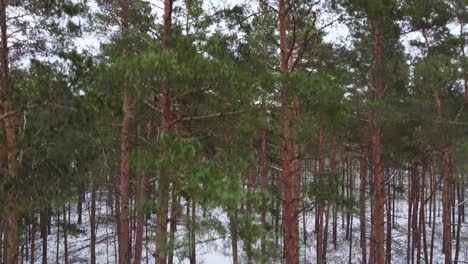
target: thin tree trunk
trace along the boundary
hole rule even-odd
[[[67,219],[67,213],[66,215],[67,209],[66,211],[67,206],[65,205],[64,204],[63,211],[63,227],[64,245],[64,263],[67,264],[69,263],[68,256],[68,236]]]
[[[143,237],[143,228],[145,224],[145,216],[143,208],[144,198],[145,200],[146,181],[146,177],[142,171],[141,164],[142,155],[141,150],[141,141],[140,139],[141,135],[140,130],[140,126],[138,123],[137,132],[137,192],[137,198],[136,203],[137,213],[135,237],[135,255],[134,264],[140,264],[142,259]]]
[[[461,224],[462,224],[461,209],[462,203],[465,201],[461,200],[460,201],[461,196],[461,192],[465,190],[461,189],[461,185],[459,182],[457,185],[456,183],[457,195],[457,218],[456,237],[456,241],[455,256],[454,263],[458,263],[459,258],[460,246]],[[462,178],[465,175],[461,175]]]
[[[361,175],[360,184],[360,238],[362,257],[362,263],[367,263],[367,245],[366,240],[367,242],[366,235],[366,206],[365,202],[367,181],[367,153],[368,155],[367,145],[364,144],[362,147],[361,159],[360,164],[360,177]]]
[[[31,235],[30,240],[31,240],[30,255],[30,264],[34,264],[35,262],[35,243],[36,225],[36,220],[34,211],[33,210],[32,219]]]
[[[442,218],[443,224],[443,252],[445,256],[445,264],[450,264],[451,262],[452,251],[451,238],[450,222],[449,215],[450,214],[449,207],[449,168],[450,164],[448,147],[444,146],[442,150],[443,162],[443,189],[442,200],[443,214]]]
[[[77,211],[78,216],[77,223],[78,224],[82,224],[82,206],[84,202],[85,192],[83,184],[79,184],[78,189],[78,194]]]
[[[59,263],[60,243],[60,211],[58,211],[57,214],[57,220],[56,237],[56,263]]]
[[[189,248],[190,256],[189,255],[190,264],[196,264],[196,215],[196,202],[194,198],[192,198],[191,220],[190,221],[190,244]]]
[[[436,183],[435,176],[436,174],[434,169],[435,165],[435,160],[431,157],[430,176],[432,184],[431,192],[435,195],[431,198],[433,205],[432,210],[432,229],[431,234],[430,255],[430,264],[434,263],[433,262],[434,241],[435,237],[435,229],[436,209]]]
[[[232,264],[239,264],[238,253],[238,218],[237,220],[238,214],[237,209],[230,209],[230,225],[231,239],[232,259]]]
[[[324,264],[323,253],[324,250],[323,247],[324,221],[323,222],[324,206],[324,201],[321,196],[321,192],[319,190],[317,194],[318,221],[317,240],[317,264]],[[319,167],[318,182],[318,186],[322,186],[323,184],[324,171],[325,167],[324,168],[325,163],[324,150],[324,127],[322,123],[319,130]]]
[[[175,243],[175,234],[177,230],[178,213],[179,209],[179,196],[177,193],[177,185],[173,184],[171,200],[170,224],[169,245],[169,247],[168,264],[173,264],[174,253]]]
[[[266,163],[267,155],[266,151],[267,137],[267,129],[266,127],[262,129],[261,144],[261,149],[260,168],[262,191],[265,193],[262,195],[261,216],[261,224],[265,231],[267,226],[266,223],[267,198],[265,194],[268,190],[267,168]],[[266,251],[266,232],[264,231],[261,235],[261,264],[265,264],[267,260]]]
[[[421,202],[420,201],[419,212],[419,218],[417,230],[417,234],[416,241],[417,241],[416,246],[417,253],[416,254],[416,260],[417,264],[420,264],[421,262],[422,239],[422,233],[424,218],[424,208],[425,190],[424,192],[425,184],[425,175],[422,175],[425,173],[423,169],[420,175],[421,176],[420,189],[419,199]]]
[[[387,200],[386,198],[387,213],[386,218],[387,216],[386,229],[387,229],[386,236],[386,255],[385,259],[387,264],[391,264],[392,234],[392,208],[391,191],[392,187],[394,188],[389,181],[387,188]]]
[[[90,239],[91,257],[91,264],[96,264],[96,183],[93,182],[91,188],[91,202],[90,223],[90,229],[91,235]]]
[[[42,264],[47,264],[47,219],[48,219],[47,214],[48,209],[42,209],[40,213],[40,230],[42,241]]]

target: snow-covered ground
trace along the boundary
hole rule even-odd
[[[231,256],[231,245],[228,224],[228,218],[223,210],[218,208],[208,211],[207,218],[203,218],[201,211],[197,218],[202,222],[208,218],[215,222],[218,230],[222,227],[226,232],[217,232],[214,227],[210,232],[205,230],[197,234],[197,263],[214,264],[225,264],[232,263]],[[109,263],[117,263],[116,252],[118,247],[115,232],[115,223],[110,209],[106,204],[105,198],[97,201],[96,212],[98,218],[97,229],[96,262],[100,264]],[[87,196],[86,202],[83,206],[83,223],[77,226],[81,232],[68,235],[69,263],[90,263],[90,197]],[[397,199],[396,206],[396,222],[392,234],[392,263],[406,263],[407,241],[407,218],[408,208],[407,199]],[[332,223],[330,218],[327,255],[328,263],[347,263],[349,254],[349,240],[345,240],[345,230],[341,226],[341,211],[338,215],[337,250],[333,249],[331,232]],[[301,263],[316,263],[316,236],[314,232],[315,221],[314,212],[306,212],[307,247],[301,240]],[[48,263],[57,263],[57,246],[58,244],[58,263],[63,263],[64,249],[63,230],[59,228],[59,239],[57,244],[57,217],[52,217],[51,233],[48,237]],[[358,215],[354,215],[352,223],[352,234],[351,263],[362,263],[360,244],[360,223]],[[148,230],[144,229],[145,234],[143,250],[143,263],[154,263],[153,255],[155,248],[153,222],[148,220]],[[440,205],[438,209],[435,229],[434,258],[434,263],[443,263],[444,257],[442,253],[442,231]],[[468,260],[468,223],[462,224],[459,261],[465,264]],[[183,264],[188,263],[186,247],[177,247],[174,258],[174,262]],[[42,253],[42,240],[37,230],[36,235],[36,242],[35,263],[41,263]],[[184,245],[186,236],[186,230],[181,221],[176,235],[178,245]],[[71,223],[77,223],[76,204],[71,204]],[[426,221],[426,227],[428,246],[430,242],[431,228]],[[303,238],[303,219],[301,214],[300,219],[300,237]],[[238,245],[240,258],[243,259],[242,245]],[[26,254],[20,254],[20,260],[26,261]],[[368,238],[371,225],[367,222]],[[453,255],[455,255],[455,242],[453,242]]]

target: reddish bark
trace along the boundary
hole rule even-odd
[[[451,235],[449,213],[450,215],[449,208],[449,168],[450,164],[448,147],[444,146],[442,150],[443,168],[443,176],[442,174],[443,182],[442,204],[443,210],[443,214],[442,218],[443,226],[443,250],[445,257],[445,264],[450,264],[452,255]]]
[[[290,109],[291,102],[286,85],[284,83],[281,91],[282,103],[281,134],[281,152],[282,166],[283,188],[283,213],[284,235],[284,252],[286,264],[299,264],[299,238],[298,229],[299,225],[298,216],[298,192],[296,189],[298,186],[298,180],[295,179],[298,172],[292,171],[295,166],[292,162],[296,146],[293,146],[290,129],[291,116]],[[286,6],[287,0],[279,0],[279,24],[280,46],[280,67],[282,73],[288,73],[288,65],[287,28],[287,21],[288,11]]]
[[[324,251],[323,245],[324,223],[323,219],[324,209],[324,202],[322,197],[320,197],[320,191],[317,197],[318,219],[317,242],[317,263],[320,264],[324,263],[323,253]],[[318,183],[319,189],[323,182],[323,175],[325,167],[324,146],[324,127],[321,123],[319,131],[319,173],[318,177],[319,177]]]
[[[266,192],[268,187],[267,170],[266,158],[267,152],[266,154],[267,136],[267,128],[262,128],[261,145],[261,152],[260,163],[261,173],[260,171],[261,177],[261,181],[262,191]],[[262,198],[261,213],[261,223],[264,228],[266,227],[266,219],[267,203],[267,199],[264,194]],[[264,231],[261,237],[261,262],[262,264],[266,263],[266,236]]]
[[[129,93],[127,85],[124,84],[122,97],[123,101],[122,107],[123,115],[121,133],[121,150],[120,173],[120,216],[119,223],[120,221],[119,252],[119,264],[126,264],[130,262],[129,249],[130,242],[129,229],[129,186],[128,163],[128,152],[129,142],[128,138],[129,130],[129,120],[130,110]],[[122,13],[121,17],[122,27],[122,31],[124,35],[128,34],[129,27],[128,20],[129,4],[128,0],[124,0],[122,3]],[[128,56],[128,47],[124,47],[123,52],[123,56]]]
[[[156,261],[154,262],[157,264],[166,264],[167,246],[167,224],[169,193],[170,179],[166,172],[162,171],[160,172],[159,189],[159,209],[156,221],[157,227]],[[163,133],[166,134],[171,132],[171,98],[170,94],[169,83],[165,76],[162,82],[161,97],[161,109]],[[163,52],[166,53],[169,51],[169,40],[172,24],[173,0],[164,0],[164,23],[162,43]]]
[[[375,251],[369,258],[370,263],[383,264],[385,256],[384,251],[384,189],[384,178],[382,162],[382,157],[383,149],[382,142],[381,119],[380,110],[376,109],[372,111],[371,130],[371,138],[372,156],[374,176],[374,200],[375,204],[373,210],[373,238],[375,246]],[[371,23],[373,36],[373,43],[375,70],[374,85],[375,101],[380,103],[383,99],[382,71],[381,67],[382,63],[382,22],[380,16],[372,19]]]
[[[143,229],[145,222],[143,207],[146,185],[146,178],[143,174],[141,168],[141,144],[140,135],[141,137],[140,129],[140,125],[138,125],[137,130],[137,195],[136,200],[137,206],[136,232],[135,245],[135,255],[134,264],[140,264],[142,258],[143,236]]]
[[[6,9],[9,2],[5,0],[2,0],[0,8],[1,45],[0,50],[2,72],[1,70],[1,90],[3,102],[1,104],[3,113],[13,112],[14,110],[13,104],[8,95],[9,85],[9,64],[8,39],[7,26]],[[9,214],[7,219],[8,223],[7,239],[6,264],[12,264],[17,263],[18,259],[17,252],[18,221],[16,211],[16,197],[17,193],[16,186],[13,179],[12,181],[11,188],[8,190],[10,207],[12,210]],[[16,123],[16,116],[13,114],[8,116],[4,119],[6,134],[7,158],[7,169],[9,178],[12,179],[16,178],[17,159],[15,149]]]
[[[366,214],[365,196],[367,181],[367,160],[368,150],[367,145],[363,145],[362,148],[361,158],[360,165],[360,218],[360,237],[362,257],[362,263],[367,263],[367,249],[366,240],[367,242],[366,235],[366,219],[365,212]]]

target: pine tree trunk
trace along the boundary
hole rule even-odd
[[[460,243],[461,227],[462,223],[461,218],[462,220],[461,213],[461,204],[465,202],[459,198],[461,198],[461,193],[465,190],[461,189],[461,185],[459,182],[457,185],[456,183],[457,195],[457,218],[456,237],[456,241],[455,256],[454,263],[458,263],[459,257],[460,247]],[[462,178],[465,175],[461,175]]]
[[[324,223],[323,219],[324,209],[324,202],[320,190],[317,194],[317,201],[318,219],[317,242],[317,264],[324,264],[323,254],[324,250],[323,245]],[[324,146],[325,142],[324,141],[324,127],[321,123],[319,131],[319,163],[318,186],[319,186],[318,191],[320,188],[323,184],[323,180],[325,167]]]
[[[267,168],[266,164],[267,160],[266,143],[267,145],[267,128],[263,128],[261,136],[260,167],[260,171],[262,191],[265,193],[262,196],[261,213],[261,224],[265,231],[261,235],[261,264],[265,264],[267,260],[266,251],[266,226],[267,228],[266,219],[267,203],[267,199],[265,194],[268,190]]]
[[[444,146],[442,150],[443,166],[443,189],[442,200],[443,214],[442,218],[443,224],[443,250],[445,257],[445,264],[450,264],[451,262],[452,251],[451,238],[451,234],[449,214],[450,214],[449,207],[449,189],[450,185],[449,178],[449,168],[450,164],[448,147]]]
[[[360,243],[362,255],[362,263],[367,263],[367,245],[366,240],[367,242],[366,235],[366,206],[365,202],[367,181],[367,145],[364,144],[362,147],[361,159],[360,164]]]
[[[177,230],[178,213],[179,209],[179,197],[177,193],[177,187],[174,183],[172,189],[171,201],[170,222],[169,246],[168,264],[173,264],[175,245],[175,234]]]
[[[434,243],[435,235],[435,230],[436,210],[436,188],[435,171],[434,166],[435,168],[435,162],[434,158],[431,158],[430,175],[432,188],[431,186],[431,192],[434,196],[431,198],[433,205],[432,210],[432,219],[429,220],[432,221],[431,239],[430,248],[430,264],[434,263],[433,262]]]
[[[232,264],[239,264],[238,251],[238,214],[237,209],[230,209],[229,217],[230,219],[230,227],[231,239],[232,259]]]
[[[189,247],[190,257],[189,255],[190,264],[196,264],[196,225],[196,202],[194,198],[192,198],[191,220],[190,221],[190,239],[189,243],[190,243]]]
[[[157,217],[157,229],[156,260],[156,264],[166,264],[167,246],[167,220],[170,182],[169,177],[166,172],[162,171],[160,173],[159,196],[159,211]],[[163,133],[170,133],[171,129],[171,100],[168,80],[164,78],[162,82],[161,99],[161,109]],[[169,52],[169,41],[172,23],[173,0],[164,0],[164,24],[162,44],[163,52]]]
[[[60,211],[58,211],[57,214],[57,219],[56,236],[56,263],[61,263],[59,262],[60,244]]]
[[[123,115],[122,119],[121,136],[121,148],[120,152],[121,156],[120,165],[120,217],[119,221],[120,225],[119,246],[119,264],[127,264],[130,260],[129,249],[131,242],[129,232],[129,190],[128,159],[129,137],[129,126],[130,104],[129,92],[127,84],[124,83],[122,95],[122,111]],[[122,13],[121,16],[121,20],[122,32],[125,37],[129,32],[129,24],[128,20],[129,12],[129,4],[128,0],[123,0],[121,8]],[[123,52],[123,56],[128,56],[128,47],[124,47]]]
[[[96,183],[93,182],[91,188],[91,202],[90,223],[90,230],[91,234],[90,241],[91,257],[90,255],[91,260],[91,264],[96,264],[96,231],[97,233],[96,226]]]
[[[143,239],[143,228],[145,224],[145,217],[143,207],[145,197],[146,183],[146,178],[142,172],[141,163],[141,141],[140,139],[141,135],[140,130],[140,126],[138,123],[137,132],[137,191],[136,206],[137,210],[136,223],[135,251],[135,255],[134,264],[141,264],[142,257]]]
[[[387,188],[387,199],[386,204],[387,210],[386,219],[387,217],[386,227],[387,231],[386,232],[386,255],[385,259],[387,264],[391,264],[391,259],[392,239],[392,207],[391,192],[392,186],[389,181]],[[388,175],[391,173],[389,172],[386,174]]]
[[[15,148],[16,124],[16,116],[13,114],[4,118],[6,135],[7,157],[7,166],[8,176],[11,181],[11,185],[8,191],[9,197],[9,205],[11,209],[7,219],[8,223],[7,236],[6,264],[16,264],[18,260],[17,251],[18,221],[16,211],[17,206],[16,201],[17,192],[15,183],[17,164],[17,160]],[[6,9],[8,5],[8,0],[2,0],[0,7],[1,46],[0,49],[1,65],[2,69],[1,76],[1,88],[0,90],[3,96],[2,109],[4,113],[14,112],[13,103],[9,97],[8,91],[10,90],[9,83],[9,55],[7,26]]]
[[[48,218],[47,213],[47,209],[42,209],[40,213],[40,230],[42,241],[42,264],[47,264],[47,220]]]
[[[64,245],[64,263],[67,264],[69,263],[68,256],[68,233],[67,222],[66,205],[64,205],[63,210],[63,227]]]
[[[35,243],[36,225],[36,220],[34,211],[33,210],[32,219],[31,235],[30,240],[31,240],[30,255],[30,264],[34,264],[35,262]]]
[[[85,192],[83,184],[79,184],[78,189],[78,194],[77,211],[78,216],[77,223],[78,224],[82,224],[82,206],[85,201],[84,196],[85,198]]]
[[[417,252],[416,256],[417,264],[421,264],[421,260],[422,240],[422,234],[424,222],[424,218],[425,214],[424,211],[425,191],[425,177],[424,164],[421,173],[420,194],[420,201],[421,201],[419,209],[419,220],[417,232]]]
[[[291,104],[290,95],[284,82],[281,93],[282,100],[281,129],[281,151],[283,187],[283,215],[284,235],[284,254],[286,264],[299,264],[299,236],[298,232],[299,224],[297,215],[298,209],[298,192],[296,189],[299,180],[294,178],[298,172],[293,172],[294,167],[292,162],[294,154],[293,145],[296,145],[291,141],[290,128],[291,114],[289,109]],[[283,74],[289,72],[288,65],[287,28],[287,19],[288,13],[286,5],[287,0],[279,0],[279,24],[280,46],[280,67]]]
[[[383,264],[385,256],[384,251],[384,192],[383,187],[384,179],[382,163],[382,157],[383,149],[382,142],[381,119],[380,111],[377,109],[372,112],[371,136],[372,156],[374,175],[374,208],[373,226],[375,249],[375,255],[370,256],[369,259],[370,263],[376,262],[378,264]],[[382,17],[376,17],[371,20],[373,35],[373,45],[375,64],[375,75],[374,82],[375,101],[379,102],[383,100],[382,69],[381,70],[382,60]]]

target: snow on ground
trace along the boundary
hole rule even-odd
[[[99,264],[117,263],[116,253],[118,246],[116,240],[114,218],[105,200],[101,198],[97,203],[96,209],[98,218],[97,231],[96,259]],[[229,231],[224,235],[215,231],[205,232],[197,234],[197,263],[212,264],[232,264]],[[90,197],[87,195],[87,203],[83,205],[83,224],[76,226],[82,231],[76,234],[69,234],[68,241],[69,263],[90,263]],[[396,203],[396,222],[392,234],[392,264],[406,263],[407,241],[407,228],[408,206],[406,198],[400,198]],[[339,211],[338,215],[337,250],[333,249],[331,232],[332,224],[330,218],[327,255],[328,263],[346,263],[349,255],[349,240],[345,240],[345,229],[341,227],[342,215]],[[315,221],[314,212],[307,212],[306,217],[307,246],[300,249],[301,263],[316,263],[316,236],[314,232]],[[359,217],[356,213],[353,218],[352,233],[351,263],[362,263],[359,236],[360,238],[360,226]],[[152,223],[148,220],[148,228],[145,232],[143,252],[143,263],[154,263],[153,253],[155,249],[154,238],[154,230],[151,226]],[[434,263],[443,263],[444,257],[441,252],[442,244],[442,231],[440,205],[438,203],[435,232],[434,257]],[[52,220],[51,233],[48,237],[48,263],[57,263],[57,220],[55,216]],[[468,222],[462,225],[460,244],[461,242],[459,259],[461,264],[468,261]],[[224,211],[218,208],[208,211],[207,215],[228,231],[228,218]],[[174,263],[188,264],[184,247],[179,247],[175,252]],[[35,263],[41,263],[42,251],[42,240],[37,230],[36,235],[36,242]],[[63,233],[60,227],[59,240],[59,263],[63,263],[64,250]],[[179,225],[176,236],[179,244],[184,244],[186,230],[183,226]],[[77,223],[76,203],[71,205],[71,223]],[[428,244],[430,243],[431,228],[426,221],[426,228]],[[303,238],[303,219],[300,215],[300,237]],[[238,246],[241,261],[243,256],[242,245]],[[201,211],[198,216],[199,222],[204,220]],[[26,261],[24,254],[20,254],[20,260]],[[455,255],[455,243],[453,243],[453,255]],[[370,224],[368,221],[367,226],[369,235]],[[367,219],[371,218],[367,209]],[[304,245],[303,240],[300,245]]]

